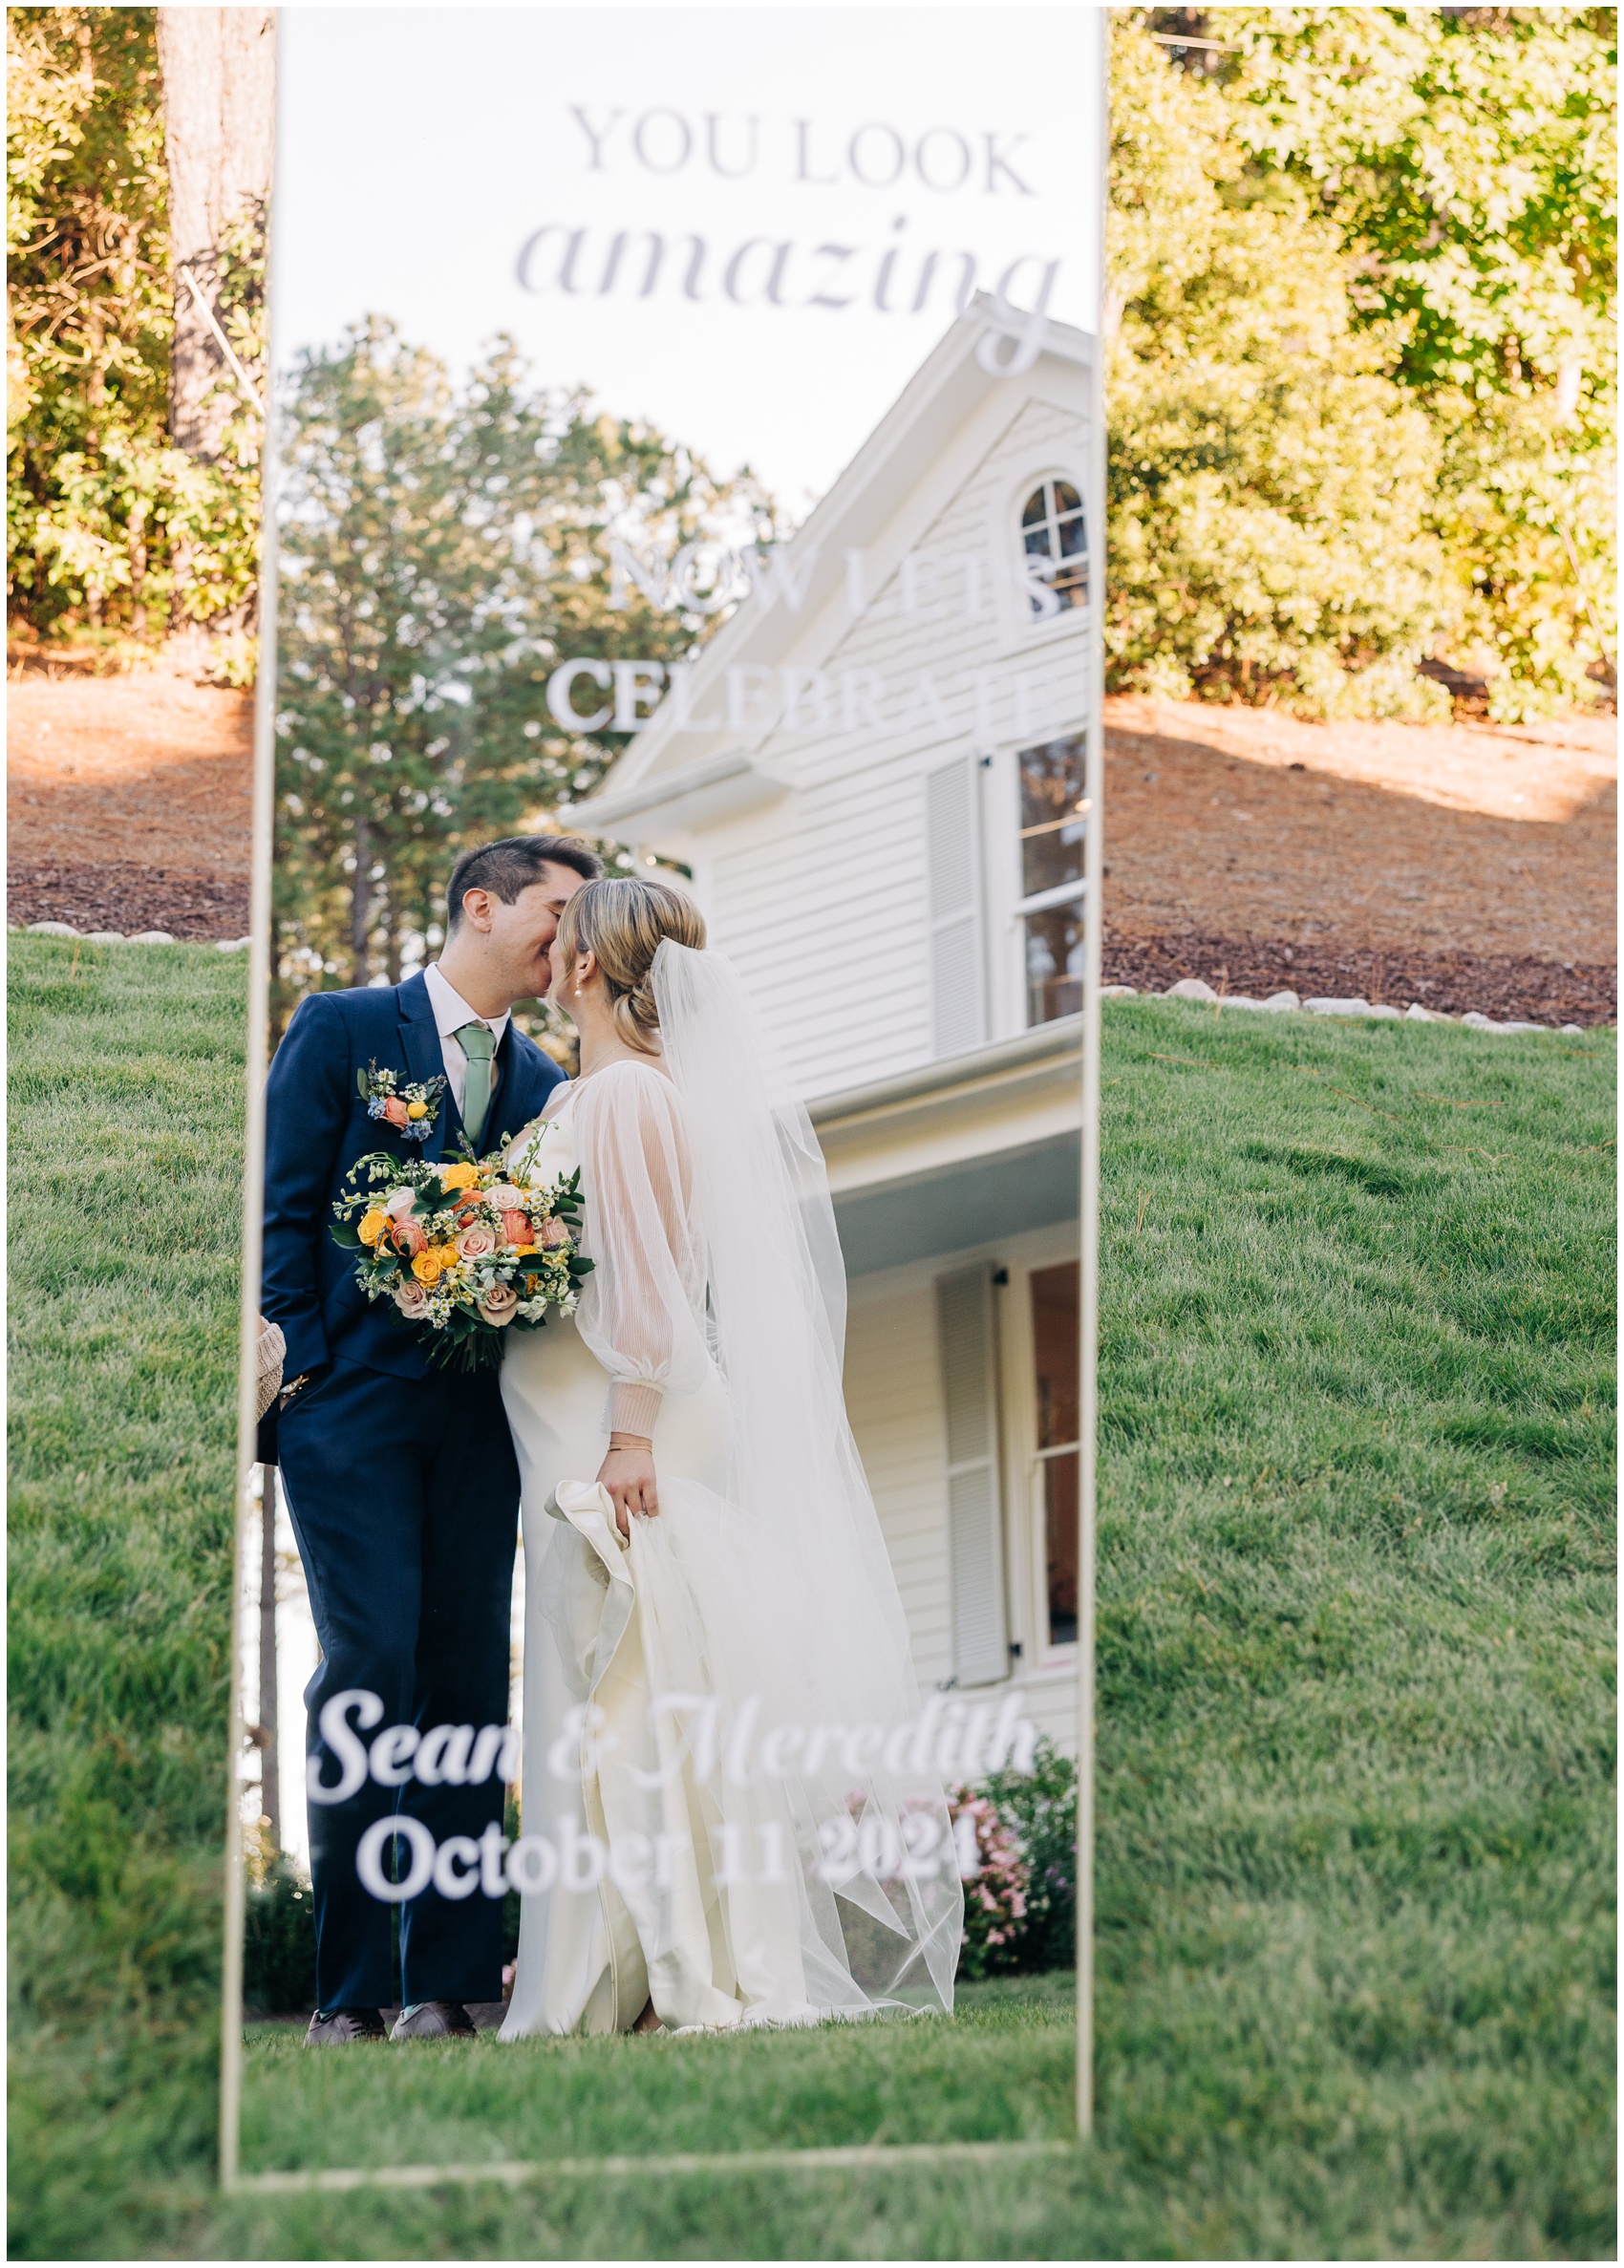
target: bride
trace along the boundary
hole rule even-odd
[[[841,1396],[844,1279],[822,1158],[804,1111],[781,1089],[746,993],[688,900],[655,882],[609,877],[571,897],[552,950],[552,993],[581,1035],[581,1075],[507,1151],[515,1177],[550,1183],[579,1171],[589,1274],[576,1314],[508,1343],[501,1382],[522,1470],[526,1594],[521,1837],[509,1864],[524,1890],[517,1975],[502,2035],[801,2022],[900,2007],[951,2009],[963,1899],[942,1785],[930,1757],[932,1712],[920,1716],[901,1603]]]

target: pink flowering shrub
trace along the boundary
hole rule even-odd
[[[969,1857],[972,1831],[977,1872],[964,1880],[965,1918],[958,1974],[972,1980],[1010,1965],[1027,1913],[1028,1869],[1015,1827],[989,1796],[962,1784],[949,1789],[949,1807],[961,1857],[961,1873]]]
[[[980,1872],[965,1880],[965,1934],[959,1973],[969,1980],[994,1974],[1039,1973],[1072,1967],[1075,1958],[1077,1791],[1075,1767],[1045,1737],[1038,1740],[1030,1771],[1001,1770],[974,1788],[957,1787],[949,1792],[963,1871],[972,1853]]]

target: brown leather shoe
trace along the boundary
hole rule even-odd
[[[418,2004],[408,2014],[404,2012],[397,2018],[389,2036],[393,2041],[452,2037],[476,2037],[476,2028],[462,2003],[437,2001]]]
[[[361,2041],[384,2041],[387,2035],[379,2013],[375,2008],[340,2008],[325,2013],[316,2011],[310,2018],[304,2043],[307,2047],[320,2047]]]

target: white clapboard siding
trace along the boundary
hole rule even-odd
[[[959,1685],[980,1684],[1007,1677],[1010,1663],[1004,1593],[996,1350],[991,1263],[982,1263],[938,1277],[936,1286],[943,1402],[946,1425],[948,1511],[953,1670]]]
[[[930,937],[930,973],[932,1054],[940,1059],[984,1045],[987,1038],[987,974],[982,884],[978,770],[976,758],[965,754],[927,772],[924,782],[925,824]]]
[[[947,1517],[942,1419],[934,1303],[929,1284],[852,1303],[848,1323],[845,1372],[847,1407],[906,1613],[918,1680],[925,1690],[945,1683],[952,1674],[949,1593]]]
[[[930,673],[941,690],[942,722],[923,717],[908,735],[844,731],[836,718],[817,732],[770,734],[759,751],[764,764],[792,785],[792,794],[753,813],[716,822],[697,850],[713,940],[737,962],[805,1092],[818,1095],[927,1063],[939,1054],[978,1043],[974,1034],[946,1049],[933,1024],[942,1006],[989,1015],[984,933],[979,982],[950,982],[945,962],[951,946],[969,951],[970,924],[939,929],[930,910],[935,885],[927,842],[925,778],[978,748],[977,707],[971,681],[978,668],[1029,681],[1034,739],[1063,729],[1082,716],[1086,638],[1047,639],[1014,656],[992,606],[982,623],[967,623],[953,576],[923,588],[909,612],[894,574],[871,594],[871,612],[847,623],[821,664],[830,671],[876,669],[894,684]],[[993,442],[966,440],[960,479],[926,530],[909,539],[917,550],[947,556],[996,546],[1002,533],[1014,471],[1040,450],[1076,453],[1076,420],[1052,402],[1034,396],[1018,403]]]

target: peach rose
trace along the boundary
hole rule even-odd
[[[512,1321],[519,1303],[519,1294],[512,1285],[497,1282],[481,1294],[477,1303],[478,1311],[483,1319],[491,1324],[501,1326]]]
[[[540,1233],[540,1243],[544,1249],[558,1249],[570,1241],[571,1232],[566,1223],[556,1217],[551,1217],[544,1224]]]
[[[393,1234],[393,1241],[395,1249],[402,1256],[414,1259],[424,1251],[428,1239],[421,1226],[414,1217],[397,1218]]]
[[[488,1257],[495,1252],[497,1240],[495,1231],[486,1224],[477,1221],[462,1230],[456,1240],[456,1249],[460,1257],[467,1261],[475,1261]]]
[[[397,1128],[404,1128],[409,1123],[408,1105],[398,1097],[387,1097],[383,1103],[383,1115],[388,1123]]]
[[[402,1279],[395,1286],[394,1296],[400,1313],[411,1319],[419,1319],[426,1310],[428,1294],[423,1285],[416,1280]]]
[[[500,1211],[524,1209],[527,1201],[524,1192],[512,1184],[498,1184],[485,1192],[488,1201]]]
[[[384,1204],[382,1209],[395,1220],[412,1211],[416,1202],[416,1192],[410,1186],[403,1186],[394,1190]]]
[[[529,1214],[523,1210],[509,1209],[502,1210],[501,1217],[502,1235],[508,1244],[516,1247],[528,1246],[533,1240],[532,1225]]]

